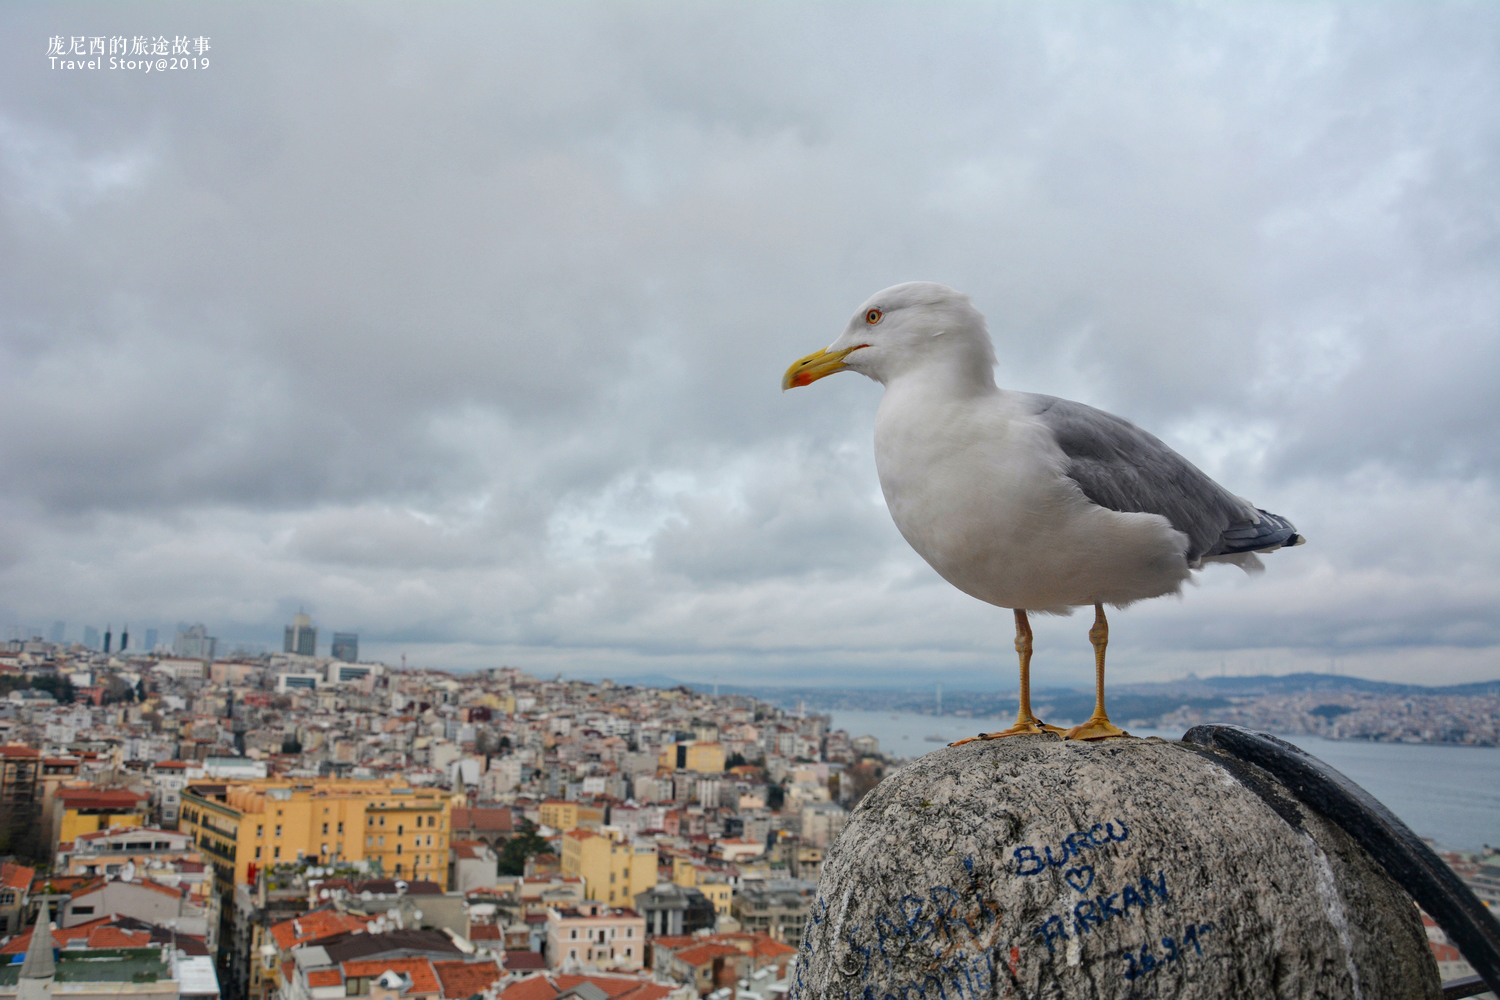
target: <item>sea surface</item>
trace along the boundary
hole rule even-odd
[[[1477,852],[1485,845],[1500,845],[1500,748],[1326,740],[1315,736],[1283,735],[1285,739],[1323,760],[1369,791],[1418,834],[1432,839],[1440,846],[1456,850]],[[831,711],[834,728],[846,729],[852,736],[875,735],[883,753],[912,758],[929,753],[956,739],[1006,728],[1014,722],[1013,716],[1003,719],[846,710]],[[1133,735],[1180,739],[1181,731],[1132,730]]]

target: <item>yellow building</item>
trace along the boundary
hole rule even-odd
[[[575,875],[584,878],[586,899],[623,907],[633,907],[635,896],[654,887],[657,880],[657,855],[654,845],[617,840],[582,828],[566,832],[562,838],[561,872],[564,876]]]
[[[546,800],[539,806],[539,820],[542,825],[564,832],[580,827],[597,831],[603,825],[604,813],[603,809],[571,801],[555,800]]]
[[[685,888],[697,888],[714,906],[716,913],[720,915],[729,915],[731,909],[733,890],[725,877],[702,869],[690,859],[675,856],[672,860],[672,880],[675,885]]]
[[[54,855],[59,844],[72,842],[81,834],[107,830],[118,827],[138,827],[146,825],[148,798],[146,794],[123,789],[61,788],[54,794],[52,824],[53,840],[51,845]]]
[[[724,771],[725,757],[723,745],[717,742],[690,742],[684,741],[664,747],[659,756],[658,767],[664,770],[684,770],[702,773],[718,774]]]
[[[508,715],[514,715],[516,708],[516,697],[511,693],[497,694],[486,692],[478,700],[478,705],[500,711]]]
[[[183,791],[180,828],[189,834],[215,867],[221,891],[246,881],[250,865],[264,867],[301,858],[354,861],[378,859],[386,876],[411,880],[426,879],[446,886],[452,797],[440,791],[413,788],[398,780],[290,779],[277,778],[221,784],[193,784]]]

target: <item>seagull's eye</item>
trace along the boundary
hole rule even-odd
[[[883,317],[882,311],[876,307],[868,310],[865,316],[866,323],[869,325],[875,325],[879,323]]]

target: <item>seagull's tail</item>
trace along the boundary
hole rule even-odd
[[[1287,519],[1258,508],[1258,519],[1253,522],[1241,522],[1226,529],[1213,556],[1224,556],[1242,553],[1268,552],[1305,543],[1305,539]]]

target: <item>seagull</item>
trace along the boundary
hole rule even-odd
[[[1104,609],[1180,592],[1183,583],[1206,562],[1230,562],[1251,573],[1263,568],[1256,554],[1304,543],[1289,520],[1258,508],[1226,490],[1158,439],[1128,421],[1079,402],[998,387],[993,376],[997,358],[983,318],[966,295],[938,283],[909,282],[883,290],[865,302],[834,343],[793,363],[783,376],[783,391],[850,369],[885,385],[875,423],[874,448],[879,481],[891,515],[903,538],[946,580],[972,597],[1014,611],[1021,701],[1015,726],[979,739],[1051,732],[1082,741],[1125,736],[1104,711],[1104,672],[1109,629]],[[1046,725],[1032,713],[1030,702],[1031,629],[1028,611],[1067,615],[1075,606],[1096,609],[1089,637],[1095,652],[1095,709],[1089,720],[1068,730]]]

